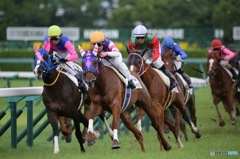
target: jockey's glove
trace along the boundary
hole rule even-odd
[[[62,58],[58,60],[60,61],[58,62],[64,63],[68,61],[67,59]]]
[[[146,64],[150,65],[153,61],[151,58],[146,60]]]

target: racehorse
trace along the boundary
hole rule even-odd
[[[128,54],[129,54],[128,59],[128,63],[130,71],[137,72],[148,89],[148,90],[155,105],[154,107],[158,109],[166,109],[168,106],[173,105],[179,109],[182,114],[184,119],[188,123],[191,128],[192,132],[195,133],[196,138],[200,138],[201,136],[197,127],[191,122],[187,113],[187,111],[184,105],[183,99],[184,97],[180,90],[178,91],[169,92],[167,85],[165,84],[163,80],[159,75],[157,71],[158,71],[146,64],[144,59],[143,58],[144,52],[145,54],[146,49],[141,51],[140,53],[132,52],[127,48]],[[167,115],[164,115],[164,122],[168,125],[170,129],[173,133],[178,143],[179,139],[180,140],[176,129],[172,122],[168,117]],[[180,145],[179,148],[183,148]]]
[[[159,143],[160,141],[160,150],[163,146],[165,150],[170,150],[171,146],[167,142],[164,137],[162,130],[163,124],[163,120],[161,120],[163,113],[156,114],[155,108],[156,107],[152,106],[151,98],[145,86],[140,79],[137,74],[133,73],[134,81],[138,81],[136,84],[138,88],[131,90],[125,87],[128,85],[125,83],[114,69],[103,65],[102,60],[94,51],[89,51],[84,54],[82,58],[83,64],[82,64],[85,76],[85,80],[89,87],[88,93],[90,98],[91,102],[90,106],[83,111],[86,111],[85,116],[89,119],[88,136],[88,144],[90,145],[96,142],[92,136],[93,126],[92,127],[93,120],[96,115],[100,114],[105,111],[111,112],[112,116],[112,122],[113,138],[112,149],[116,149],[120,148],[118,137],[119,123],[120,118],[126,127],[133,133],[135,137],[138,141],[143,152],[145,151],[142,134],[135,126],[131,118],[132,107],[131,106],[135,104],[141,107],[148,115],[152,122],[152,125],[157,132]]]
[[[188,109],[190,114],[191,121],[193,122],[196,127],[197,125],[197,120],[195,102],[195,95],[193,89],[189,90],[188,85],[181,75],[178,73],[177,73],[175,64],[173,59],[176,58],[175,55],[172,50],[168,49],[165,49],[163,53],[162,51],[161,57],[162,55],[162,59],[165,65],[169,70],[175,77],[179,85],[179,87],[183,93],[184,95],[184,102]],[[181,121],[181,129],[184,134],[186,140],[188,140],[188,139],[184,126],[182,119]]]
[[[44,49],[40,49],[37,51],[35,51],[37,56],[34,57],[35,64],[34,73],[38,79],[42,79],[44,83],[42,95],[42,99],[47,111],[47,116],[52,127],[54,138],[54,154],[60,153],[58,139],[59,134],[58,129],[58,118],[60,118],[61,129],[62,127],[63,129],[67,118],[72,118],[75,126],[75,134],[80,146],[80,151],[85,152],[84,146],[83,145],[84,141],[82,137],[82,134],[80,130],[80,121],[86,127],[88,127],[88,121],[81,112],[80,109],[83,102],[83,97],[82,93],[80,93],[78,87],[77,89],[76,81],[70,79],[65,73],[61,71],[63,68],[62,66],[58,72],[55,68],[60,64],[65,65],[62,63],[55,65],[53,65],[52,61],[48,52]]]
[[[229,115],[233,125],[237,124],[236,123],[236,118],[234,112],[234,99],[235,93],[234,84],[230,75],[229,74],[227,69],[223,68],[220,64],[221,58],[218,54],[212,53],[208,53],[207,58],[207,68],[209,77],[209,81],[211,89],[212,99],[213,97],[213,103],[216,109],[219,122],[219,126],[225,126],[225,122],[222,116],[218,106],[218,105],[221,101],[226,111]]]

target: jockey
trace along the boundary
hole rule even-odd
[[[182,64],[182,60],[186,59],[187,58],[187,54],[182,50],[180,46],[176,43],[174,41],[171,37],[167,37],[163,39],[161,50],[162,52],[166,49],[168,49],[172,50],[175,55],[174,63],[176,68],[176,70],[180,75],[181,73],[181,75],[187,83],[189,87],[190,88],[188,89],[193,88],[190,77],[181,69]]]
[[[95,43],[96,45],[97,43],[99,56],[103,58],[102,63],[107,66],[112,66],[112,65],[117,68],[120,73],[121,73],[127,78],[128,82],[128,88],[135,89],[136,87],[134,83],[133,82],[130,72],[127,67],[125,63],[122,60],[122,55],[119,50],[115,45],[110,39],[106,39],[104,33],[100,31],[96,31],[91,34],[90,39],[92,50],[93,50]]]
[[[62,58],[58,60],[57,61],[65,63],[64,68],[68,73],[76,77],[78,81],[78,87],[81,91],[83,94],[87,94],[87,89],[79,74],[75,70],[74,72],[73,65],[74,65],[73,61],[78,59],[78,55],[76,51],[75,50],[74,46],[68,37],[62,34],[62,31],[60,27],[56,25],[53,25],[48,28],[48,36],[45,36],[44,41],[43,48],[47,50],[49,53],[53,53],[53,55],[57,55],[57,56]],[[59,70],[60,66],[56,69]]]
[[[133,31],[133,35],[129,41],[128,44],[128,48],[129,48],[131,52],[139,52],[147,47],[149,49],[145,54],[143,57],[146,61],[146,63],[150,65],[152,63],[154,67],[155,67],[160,70],[167,76],[169,77],[170,81],[170,90],[171,90],[177,86],[177,83],[175,79],[170,72],[165,66],[164,63],[161,58],[160,42],[156,36],[150,33],[148,33],[146,27],[142,25],[139,25],[135,27]]]
[[[231,72],[233,77],[232,77],[235,82],[237,78],[237,75],[233,68],[229,63],[230,60],[235,56],[234,52],[231,51],[223,45],[222,46],[222,42],[218,39],[214,39],[211,43],[211,47],[209,51],[207,52],[210,53],[218,53],[220,56],[222,60],[221,59],[220,65],[226,68]]]

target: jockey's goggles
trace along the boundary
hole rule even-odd
[[[97,44],[99,47],[105,45],[103,43],[105,42],[100,42],[98,43],[93,43],[93,45]]]
[[[137,41],[139,39],[145,39],[145,36],[141,37],[136,37]]]
[[[60,38],[61,37],[50,37],[50,41],[58,41]]]
[[[216,51],[220,51],[220,48],[215,48],[212,50]]]

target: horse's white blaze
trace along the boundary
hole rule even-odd
[[[131,71],[133,71],[134,66],[131,65],[129,69]]]
[[[141,133],[142,131],[141,120],[142,119],[138,120],[137,124],[137,128]]]
[[[214,60],[212,59],[209,60],[210,65],[209,66],[209,70],[208,70],[209,72],[212,68]]]
[[[93,119],[89,119],[89,121],[88,132],[94,133],[92,132],[94,132],[93,125]]]
[[[119,141],[118,138],[118,131],[119,130],[115,129],[113,131],[113,140],[115,140]]]
[[[39,68],[40,64],[41,61],[39,60],[38,59],[36,65],[34,69],[34,74],[36,78],[38,78],[37,69]]]
[[[60,152],[59,147],[58,136],[54,136],[54,154],[58,154]]]

